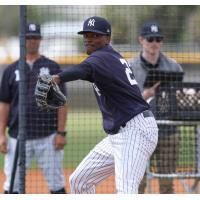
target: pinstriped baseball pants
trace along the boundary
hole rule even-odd
[[[141,181],[144,175],[147,163],[156,146],[158,138],[158,130],[156,122],[154,117],[144,117],[143,114],[139,114],[127,122],[125,127],[120,129],[118,133],[114,135],[109,135],[105,138],[93,148],[90,152],[83,160],[72,174],[69,181],[71,189],[71,193],[76,193],[78,194],[83,193],[90,194],[95,193],[95,186],[115,172],[115,176],[116,188],[117,193],[128,194],[134,194],[138,193],[138,188]]]
[[[40,168],[42,169],[45,176],[46,182],[47,180],[49,190],[54,191],[55,191],[59,190],[64,187],[65,183],[64,175],[62,167],[62,162],[64,154],[64,153],[63,149],[58,151],[54,149],[54,145],[53,145],[55,134],[53,134],[44,138],[28,140],[26,142],[26,168],[30,168],[29,167],[33,158],[36,158],[36,160]],[[9,151],[8,152],[5,156],[4,170],[6,177],[6,179],[4,185],[4,190],[9,190],[12,170],[12,165],[14,158],[16,147],[17,140],[14,138],[9,137],[8,142],[8,147]],[[18,177],[19,178],[18,170],[17,169],[14,185],[13,191],[18,191],[19,183]]]

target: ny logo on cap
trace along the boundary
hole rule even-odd
[[[151,28],[151,32],[158,32],[158,27],[156,25],[152,25]]]
[[[36,25],[34,24],[30,24],[29,27],[29,31],[36,31]]]
[[[88,26],[94,26],[95,20],[96,19],[90,19],[88,22]]]

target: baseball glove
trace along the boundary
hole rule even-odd
[[[60,90],[58,86],[53,80],[51,75],[42,75],[38,77],[38,80],[35,89],[35,95],[37,106],[44,109],[50,110],[59,108],[59,107],[64,105],[66,102],[66,98],[62,92]]]

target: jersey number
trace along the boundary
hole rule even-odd
[[[130,68],[129,65],[125,59],[120,59],[120,62],[124,65],[126,65],[125,72],[128,79],[131,85],[137,85],[137,83],[134,77],[133,73]]]
[[[18,69],[16,70],[15,71],[15,81],[19,81],[20,79],[20,74]]]

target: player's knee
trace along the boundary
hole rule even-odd
[[[71,191],[71,193],[79,194],[88,193],[88,185],[86,180],[79,174],[74,172],[69,178],[69,182]]]
[[[78,177],[78,175],[77,177],[74,173],[72,174],[71,174],[69,178],[69,182],[72,194],[73,192],[74,194],[76,190],[77,191],[78,187],[77,189],[78,185],[78,182],[77,184],[78,180],[77,181]]]

